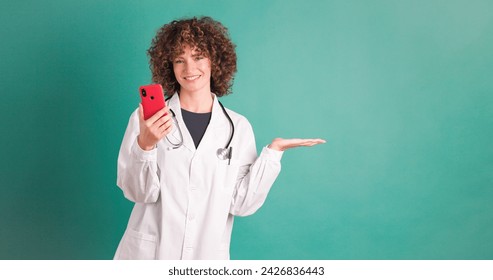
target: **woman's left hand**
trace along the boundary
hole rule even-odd
[[[272,142],[268,147],[268,148],[279,151],[283,151],[288,149],[293,148],[304,146],[313,146],[319,144],[326,143],[326,141],[322,139],[291,139],[275,138]]]

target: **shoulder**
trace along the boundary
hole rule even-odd
[[[226,111],[235,125],[241,126],[245,125],[246,126],[250,126],[251,128],[251,125],[247,118],[244,116],[230,109],[226,108],[225,109]]]
[[[139,119],[139,108],[136,108],[131,114],[129,120],[129,122],[137,123],[138,125]]]
[[[138,108],[131,113],[129,119],[128,118],[128,123],[127,128],[133,130],[138,130],[139,128],[139,115]]]
[[[232,110],[225,107],[225,109],[227,113],[230,117],[234,125],[235,131],[236,132],[241,133],[247,135],[254,135],[253,127],[247,118],[241,114],[237,113],[237,112]]]

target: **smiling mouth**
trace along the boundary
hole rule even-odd
[[[202,75],[194,75],[192,76],[188,76],[182,78],[189,81],[192,81],[197,79]]]

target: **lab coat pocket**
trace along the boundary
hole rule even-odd
[[[232,189],[235,185],[238,178],[239,168],[239,161],[237,160],[231,159],[230,161],[228,160],[218,160],[217,173],[217,180],[219,180],[221,185],[225,188],[228,189]]]
[[[136,231],[128,227],[124,237],[123,243],[121,248],[120,259],[141,260],[147,260],[156,258],[157,243],[157,239],[155,235],[148,234]]]

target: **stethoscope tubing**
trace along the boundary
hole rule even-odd
[[[231,126],[231,131],[229,140],[226,145],[225,148],[227,150],[230,145],[232,140],[235,132],[235,128],[232,120],[222,103],[218,100],[218,102],[221,107]]]
[[[231,160],[232,154],[232,147],[230,147],[230,145],[234,136],[235,130],[234,124],[230,116],[227,112],[225,108],[222,103],[218,100],[218,102],[221,107],[224,114],[227,118],[230,124],[231,129],[230,136],[227,143],[224,148],[219,148],[217,152],[217,154],[218,158],[223,159],[223,160],[227,158],[229,160],[228,163],[229,165]],[[183,145],[183,136],[181,128],[176,117],[176,115],[172,109],[170,107],[169,111],[170,111],[175,122],[177,126],[178,132],[179,130],[181,140],[179,144],[174,143],[169,140],[168,136],[166,136],[167,141],[173,146],[173,149],[177,149]],[[172,97],[169,97],[165,100],[167,101]]]

